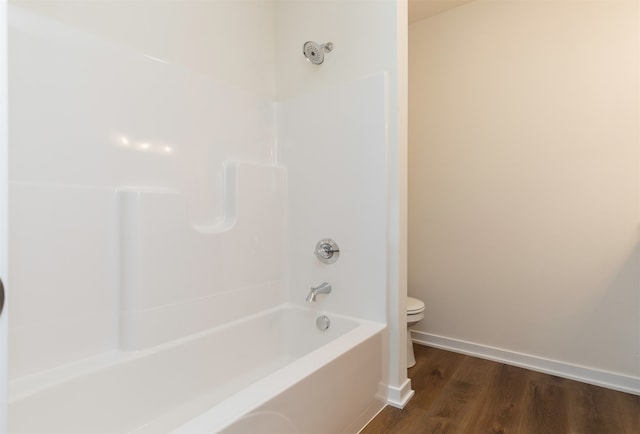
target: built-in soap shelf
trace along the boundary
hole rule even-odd
[[[237,186],[238,166],[253,165],[257,164],[243,163],[236,161],[228,161],[223,164],[223,205],[222,218],[211,224],[192,224],[193,229],[202,233],[218,233],[230,230],[235,225],[237,214]],[[134,187],[127,186],[116,189],[119,210],[130,210],[135,209],[135,202],[141,200],[140,196],[147,195],[165,195],[167,204],[170,202],[183,209],[185,213],[187,221],[189,221],[187,200],[185,196],[177,190],[158,187]],[[258,165],[257,166],[266,168],[268,167],[275,168],[274,166]],[[244,172],[251,172],[251,169],[243,169]]]
[[[196,227],[190,223],[186,199],[182,194],[171,190],[124,188],[117,190],[117,203],[119,222],[120,313],[120,343],[122,349],[135,350],[155,345],[215,326],[223,319],[242,315],[266,308],[279,299],[281,289],[273,283],[283,279],[286,199],[286,170],[280,167],[240,162],[225,164],[225,183],[227,212],[224,225],[206,228]],[[234,294],[238,294],[238,303],[233,303]],[[247,290],[257,297],[247,296]],[[242,304],[241,300],[253,300]]]

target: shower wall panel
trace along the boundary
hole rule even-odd
[[[116,306],[114,248],[115,235],[113,190],[106,188],[90,188],[41,184],[12,183],[11,188],[11,232],[10,267],[12,283],[10,345],[11,377],[17,377],[74,359],[88,357],[113,345],[115,337],[114,323]]]
[[[277,2],[276,50],[276,70],[278,106],[278,161],[288,168],[290,235],[290,298],[303,303],[308,287],[326,280],[334,285],[334,292],[323,299],[322,305],[341,312],[387,322],[387,290],[393,299],[404,291],[398,287],[396,254],[400,248],[397,212],[399,208],[398,169],[398,49],[397,2],[393,0],[368,1],[350,0],[335,1],[308,0]],[[322,237],[334,237],[342,250],[339,261],[329,266],[320,263],[313,255],[314,244]],[[302,44],[308,40],[333,43],[333,50],[325,55],[323,65],[314,65],[303,59]]]
[[[377,321],[386,322],[387,244],[387,186],[386,182],[387,122],[387,98],[386,75],[381,73],[346,83],[327,87],[278,104],[279,158],[288,169],[290,242],[289,251],[290,300],[303,303],[310,286],[326,281],[333,285],[332,294],[318,297],[320,308]],[[340,256],[337,262],[326,266],[312,254],[316,241],[328,237],[335,239],[340,249]]]
[[[118,286],[119,255],[116,192],[122,188],[178,191],[183,197],[183,227],[207,228],[224,226],[226,220],[224,164],[229,161],[248,161],[268,166],[274,163],[273,94],[274,8],[272,2],[256,1],[107,2],[13,1],[9,4],[10,146],[10,270],[13,294],[10,330],[10,378],[15,378],[119,348],[120,292]],[[174,288],[186,296],[206,296],[205,292],[191,293],[183,287]],[[252,301],[249,296],[228,302],[233,306]],[[164,216],[146,215],[149,221],[160,221]],[[226,288],[243,288],[244,281]]]

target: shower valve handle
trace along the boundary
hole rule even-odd
[[[340,249],[333,249],[331,245],[327,243],[323,243],[317,251],[320,255],[327,259],[332,257],[334,253],[338,253]]]
[[[316,245],[315,250],[315,254],[318,259],[322,262],[326,264],[331,264],[338,260],[340,250],[337,244],[334,240],[326,238],[319,241]]]

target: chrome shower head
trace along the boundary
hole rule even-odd
[[[331,52],[333,48],[333,44],[330,42],[321,45],[315,42],[311,41],[306,41],[303,46],[303,53],[306,59],[311,63],[317,65],[322,64],[324,60],[324,54]]]

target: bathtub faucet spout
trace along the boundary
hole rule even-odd
[[[326,294],[330,293],[332,289],[331,285],[326,282],[323,282],[323,283],[316,287],[311,287],[310,293],[308,295],[306,299],[307,302],[315,302],[318,294]]]

